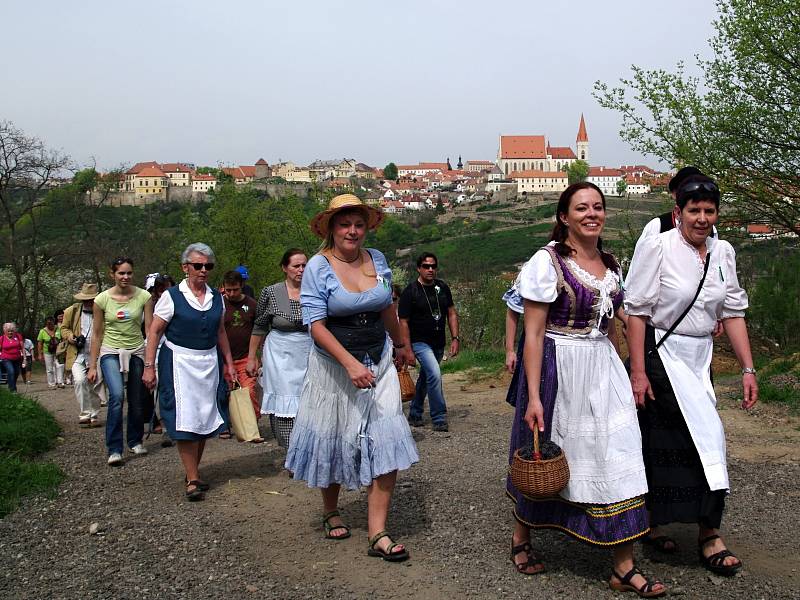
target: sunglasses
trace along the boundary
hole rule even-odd
[[[129,257],[117,257],[111,264],[111,266],[118,266],[127,263],[133,265],[133,260]]]
[[[215,267],[214,263],[185,263],[191,265],[194,269],[198,271],[202,270],[211,271]]]
[[[438,265],[436,264],[432,264],[422,263],[419,268],[424,269],[434,269],[434,270],[438,268]]]
[[[712,182],[693,182],[680,187],[676,195],[677,199],[682,200],[690,196],[694,198],[709,197],[713,199],[719,199],[720,193],[718,186]]]

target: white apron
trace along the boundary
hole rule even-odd
[[[175,345],[166,339],[165,344],[172,352],[173,381],[175,400],[176,430],[205,435],[215,432],[224,422],[218,410],[216,401],[219,378],[218,360],[216,347],[208,350],[191,349]]]
[[[726,461],[726,448],[723,425],[716,408],[716,400],[710,377],[710,368],[713,346],[711,336],[698,337],[682,335],[673,332],[657,350],[661,359],[702,464],[710,491],[730,489]],[[655,329],[656,342],[660,341],[666,331]]]

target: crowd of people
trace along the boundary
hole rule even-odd
[[[309,224],[323,243],[313,256],[298,248],[287,249],[280,262],[285,279],[263,289],[256,301],[244,266],[223,273],[220,289],[208,285],[216,260],[213,250],[201,242],[189,245],[179,259],[184,278],[178,285],[165,274],[149,274],[144,289],[134,286],[134,260],[125,256],[112,261],[110,273],[114,286],[98,294],[97,284],[85,284],[62,316],[48,318],[37,339],[38,353],[7,322],[0,346],[0,364],[11,389],[34,357],[45,362],[49,386],[64,386],[64,364],[73,378],[81,425],[96,425],[107,395],[106,448],[110,466],[123,464],[122,401],[128,400],[126,446],[133,455],[147,454],[142,438],[146,423],[170,445],[174,441],[185,472],[185,498],[202,501],[210,487],[199,471],[207,438],[230,437],[227,396],[235,384],[248,389],[255,419],[267,414],[272,435],[286,451],[285,467],[292,477],[321,490],[321,522],[327,539],[340,541],[352,535],[338,508],[340,488],[368,488],[368,554],[390,562],[406,560],[411,553],[385,528],[398,473],[420,460],[410,427],[422,427],[426,396],[433,431],[449,430],[440,367],[448,341],[451,357],[460,351],[459,318],[449,286],[437,276],[439,264],[435,254],[426,251],[417,258],[417,277],[403,289],[395,284],[385,255],[364,245],[367,233],[380,227],[384,214],[349,194],[337,196]],[[510,558],[517,572],[531,576],[546,569],[530,533],[537,528],[554,528],[582,541],[612,550],[610,588],[652,598],[667,593],[664,584],[636,568],[633,542],[642,541],[665,553],[675,553],[678,544],[660,528],[674,522],[698,524],[698,557],[703,566],[716,574],[733,575],[743,566],[718,533],[729,488],[724,432],[716,408],[710,369],[713,336],[725,331],[742,367],[743,409],[756,404],[758,392],[744,317],[748,298],[738,282],[734,249],[717,235],[720,193],[714,181],[692,167],[680,170],[670,184],[675,209],[649,222],[637,244],[627,276],[601,242],[607,207],[602,191],[590,182],[571,185],[559,197],[551,241],[528,260],[506,295],[506,366],[513,375],[506,399],[514,407],[509,456],[531,445],[533,432],[562,449],[571,474],[564,490],[549,498],[531,498],[507,481],[514,517]],[[419,363],[416,392],[406,417],[402,408],[398,370]],[[617,320],[631,350],[628,363],[619,356]]]

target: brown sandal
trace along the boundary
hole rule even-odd
[[[664,585],[658,580],[649,580],[635,565],[626,575],[620,576],[614,569],[612,572],[612,577],[609,581],[609,586],[613,591],[628,592],[634,592],[639,596],[645,598],[651,598],[660,596],[665,594],[667,590],[666,587],[656,592],[652,589],[659,584]],[[646,581],[638,588],[631,583],[632,578],[637,574],[642,576]]]
[[[513,538],[512,538],[510,559],[518,573],[529,576],[543,572],[545,567],[542,561],[535,553],[529,541],[526,541],[514,547]],[[526,561],[522,563],[515,562],[515,555],[525,552],[527,557]],[[534,571],[527,571],[529,567],[534,567]]]

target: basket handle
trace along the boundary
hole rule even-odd
[[[540,446],[539,441],[539,433],[538,422],[533,431],[533,449],[532,460],[541,460]]]

